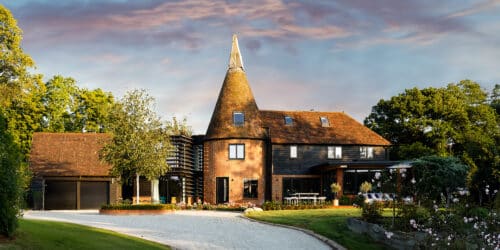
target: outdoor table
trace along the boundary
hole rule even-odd
[[[307,201],[310,200],[312,201],[314,205],[316,205],[317,197],[320,194],[318,193],[294,193],[292,195],[297,197],[298,201],[303,200]]]

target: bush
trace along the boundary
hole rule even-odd
[[[19,149],[13,140],[12,136],[7,131],[7,124],[0,112],[0,234],[11,238],[17,227],[17,217],[20,213],[21,203],[23,196],[23,187],[25,186],[24,173],[21,163],[22,156]]]
[[[363,220],[364,220],[371,223],[379,223],[382,218],[382,212],[383,206],[382,204],[377,202],[372,202],[374,203],[364,203],[362,207],[362,216]]]
[[[102,204],[101,209],[106,210],[173,210],[177,207],[176,206],[172,204],[110,204],[108,205],[103,205]]]
[[[341,198],[340,196],[339,203],[341,205],[352,205],[352,203],[350,197],[346,196],[342,196]]]
[[[353,199],[352,204],[353,205],[361,207],[365,204],[365,197],[362,195],[358,195]]]

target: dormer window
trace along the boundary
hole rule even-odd
[[[322,127],[329,127],[330,125],[329,121],[327,117],[320,117],[320,119]]]
[[[294,125],[293,124],[293,118],[289,116],[285,116],[284,119],[285,125],[290,126]]]
[[[239,111],[235,111],[234,113],[233,111],[233,124],[236,126],[243,126],[245,121],[244,112]]]

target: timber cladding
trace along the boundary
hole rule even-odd
[[[204,201],[212,204],[216,204],[216,177],[228,177],[229,181],[229,202],[242,203],[250,202],[260,204],[264,203],[265,177],[265,145],[263,141],[259,140],[232,139],[226,140],[212,140],[204,142],[204,157],[205,159],[203,173],[204,171]],[[243,188],[244,179],[253,179],[258,181],[258,199],[249,199],[243,198]],[[245,159],[229,159],[229,144],[245,144]]]
[[[34,133],[33,136],[30,158],[30,169],[34,172],[36,176],[109,176],[110,165],[106,164],[99,160],[99,151],[106,142],[110,140],[111,136],[107,134],[91,133]]]

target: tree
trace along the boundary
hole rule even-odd
[[[12,137],[9,133],[7,127],[7,122],[0,112],[0,196],[0,234],[9,237],[11,237],[17,227],[17,217],[20,211],[24,188],[24,174],[21,167],[22,156],[17,146]]]
[[[143,176],[152,181],[152,189],[157,188],[158,183],[157,179],[168,171],[168,166],[166,160],[169,154],[171,147],[169,139],[169,129],[163,125],[152,109],[154,99],[147,94],[144,90],[135,90],[127,93],[120,101],[118,101],[110,113],[110,118],[112,122],[109,129],[113,136],[111,142],[105,145],[100,153],[102,159],[112,165],[111,174],[115,176],[121,176],[126,179],[135,173],[137,176]],[[159,197],[152,195],[153,201],[158,201]],[[137,190],[139,189],[138,182],[137,183]]]
[[[381,100],[372,108],[372,112],[365,120],[365,125],[389,140],[394,146],[391,153],[391,158],[395,160],[415,159],[420,156],[435,154],[441,156],[455,156],[459,158],[470,167],[469,182],[469,188],[478,200],[482,200],[482,190],[488,185],[492,188],[498,189],[500,176],[498,160],[500,139],[500,133],[498,123],[498,115],[488,102],[488,94],[482,90],[479,84],[469,80],[464,80],[457,84],[450,84],[442,88],[409,89],[402,93],[387,100]]]
[[[466,181],[469,168],[468,166],[460,162],[460,160],[454,157],[426,156],[428,157],[423,157],[412,163],[414,177],[416,181],[415,185],[417,198],[422,201],[440,201],[443,194],[448,205],[452,196],[452,193],[456,192],[458,188],[466,188]],[[431,203],[424,205],[433,205]]]
[[[45,106],[44,124],[43,125],[44,130],[50,132],[58,132],[71,131],[72,125],[71,118],[71,114],[75,107],[76,97],[78,90],[76,82],[73,78],[57,75],[50,79],[46,84],[46,93],[42,100]]]
[[[99,88],[94,90],[82,89],[78,90],[75,103],[75,109],[71,115],[71,123],[66,126],[68,130],[74,131],[97,132],[102,133],[107,132],[109,120],[108,114],[113,106],[114,102],[114,96],[109,92],[105,92]]]
[[[12,101],[21,95],[25,82],[29,77],[27,69],[33,67],[34,63],[30,56],[24,53],[21,47],[22,35],[22,30],[17,26],[17,22],[12,15],[10,11],[0,4],[0,87],[0,107],[6,107],[10,105]]]

